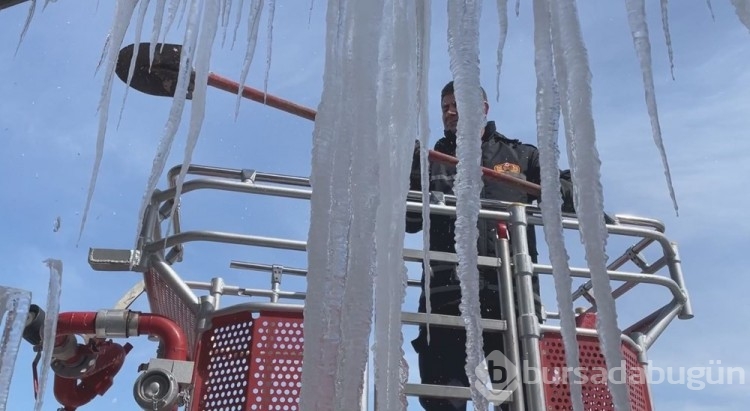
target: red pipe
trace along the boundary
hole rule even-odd
[[[266,93],[248,86],[241,85],[234,81],[211,72],[208,77],[208,85],[235,94],[239,93],[242,89],[242,96],[249,99],[278,109],[297,116],[313,121],[315,121],[316,115],[316,111],[312,109]],[[487,177],[494,179],[506,184],[510,185],[531,195],[540,196],[541,188],[539,185],[502,173],[493,170],[488,168],[482,167],[482,174]],[[454,165],[458,164],[458,159],[452,156],[429,149],[429,159],[436,161]]]
[[[125,347],[106,341],[102,341],[96,344],[97,359],[96,368],[88,371],[82,379],[72,378],[66,378],[59,375],[55,375],[54,393],[56,398],[64,407],[65,411],[73,411],[77,408],[91,401],[98,395],[104,394],[112,385],[112,380],[124,363],[125,356],[130,350],[131,346],[127,343]],[[187,342],[187,337],[177,324],[166,317],[153,314],[140,314],[137,318],[137,331],[138,335],[148,334],[157,336],[163,344],[166,359],[175,360],[186,360],[188,355]],[[65,340],[62,336],[76,334],[96,334],[96,312],[67,312],[59,314],[57,327],[56,346],[64,344]],[[78,344],[77,353],[71,361],[80,357],[85,352],[91,353],[91,347]]]

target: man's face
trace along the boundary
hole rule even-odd
[[[447,94],[441,99],[442,117],[444,129],[456,133],[457,129],[458,118],[459,118],[454,94]],[[488,114],[489,106],[486,100],[484,102],[484,114]]]
[[[441,102],[442,114],[442,118],[445,130],[448,130],[454,133],[457,131],[458,113],[454,94],[447,94],[442,98]]]

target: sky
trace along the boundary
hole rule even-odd
[[[672,207],[659,154],[653,142],[638,62],[635,56],[623,2],[581,1],[579,12],[591,65],[595,120],[606,212],[655,218],[666,224],[668,237],[679,245],[685,278],[696,318],[673,322],[648,353],[655,366],[664,368],[739,367],[750,373],[750,354],[745,350],[750,307],[745,295],[750,282],[744,275],[750,226],[743,214],[750,198],[745,176],[750,173],[749,96],[750,31],[740,23],[729,2],[713,2],[713,17],[704,0],[672,1],[669,8],[675,71],[672,80],[657,2],[648,2],[648,18],[661,126],[679,206],[679,217]],[[64,262],[61,311],[91,311],[111,307],[139,278],[138,273],[94,272],[86,262],[88,248],[131,248],[135,239],[138,212],[171,101],[130,91],[123,106],[125,86],[115,79],[102,167],[87,224],[79,243],[78,234],[94,158],[103,72],[96,69],[113,14],[113,2],[57,1],[37,10],[23,43],[17,45],[28,11],[28,3],[0,11],[0,171],[0,232],[1,285],[31,290],[35,304],[46,305],[48,271],[42,261],[54,257]],[[313,123],[249,101],[243,101],[235,118],[235,96],[210,88],[201,136],[192,163],[309,177]],[[486,2],[482,15],[480,45],[481,80],[491,97],[489,115],[504,135],[534,144],[536,140],[532,2],[523,1],[519,16],[511,15],[500,84],[499,100],[495,98],[496,57],[498,26],[494,2]],[[316,109],[321,95],[325,47],[325,2],[277,1],[267,82],[270,93]],[[184,227],[306,240],[309,223],[308,202],[232,194],[192,193],[183,197]],[[191,245],[177,270],[184,279],[207,281],[218,275],[231,284],[260,288],[270,285],[268,275],[229,269],[230,259],[305,267],[307,258],[301,253],[244,247]],[[652,394],[656,410],[744,410],[750,397],[746,382],[707,385],[701,389],[678,383],[653,384]],[[449,79],[445,2],[433,1],[429,81],[431,142],[441,137],[439,90]],[[156,347],[143,337],[129,341],[135,346],[110,391],[81,409],[133,410],[132,387],[137,365],[150,359]],[[220,36],[215,45],[211,71],[238,79],[246,46],[246,25],[243,19],[232,49],[233,24],[222,49]],[[33,402],[30,367],[34,352],[24,342],[18,358],[7,410],[31,410]],[[667,302],[667,295],[641,286],[617,305],[621,327]],[[248,85],[263,89],[268,58],[267,17],[264,13]],[[182,162],[188,111],[167,162],[169,168]],[[417,382],[416,356],[408,343],[417,330],[405,326],[405,351],[411,367],[409,381]],[[574,234],[567,241],[574,266],[585,267],[582,247]],[[607,251],[611,258],[621,255],[633,240],[609,238]],[[548,310],[556,311],[552,282],[545,278],[543,296]],[[403,309],[415,311],[418,290],[409,290]],[[185,23],[168,33],[167,42],[180,43]],[[304,291],[303,282],[285,278],[283,289]],[[44,410],[57,409],[49,382]],[[419,249],[421,235],[409,235],[405,244]],[[419,270],[410,264],[410,278],[419,278]],[[133,309],[148,310],[144,298]],[[124,44],[134,42],[132,27]],[[420,409],[412,398],[409,410]],[[158,187],[167,185],[163,173]],[[52,230],[59,217],[60,230]]]

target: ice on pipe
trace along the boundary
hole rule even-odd
[[[461,301],[459,307],[463,321],[466,326],[466,361],[465,368],[475,409],[487,409],[488,401],[475,386],[477,379],[475,371],[484,361],[484,356],[479,295],[479,279],[477,247],[478,233],[477,225],[480,208],[480,195],[483,185],[480,163],[482,157],[480,136],[486,123],[486,116],[479,77],[479,23],[481,12],[481,0],[476,1],[468,0],[464,2],[448,2],[448,38],[450,62],[450,68],[454,78],[456,105],[462,107],[457,126],[457,146],[456,155],[458,161],[454,192],[457,197],[455,231],[456,252],[458,260],[457,275],[460,281]]]
[[[675,192],[672,181],[671,173],[666,151],[663,141],[655,94],[655,88],[653,76],[651,49],[646,18],[645,4],[645,0],[626,0],[626,5],[628,16],[628,21],[632,35],[634,44],[642,73],[645,93],[645,97],[652,130],[653,138],[661,157],[668,188],[675,212],[678,213],[678,205]]]
[[[7,403],[15,365],[30,305],[31,295],[29,291],[0,286],[0,411],[5,411]]]
[[[560,315],[561,329],[565,351],[565,359],[569,372],[568,381],[575,381],[573,370],[579,368],[578,346],[575,328],[576,326],[571,292],[572,280],[568,255],[564,240],[561,212],[562,204],[558,166],[559,160],[559,148],[557,142],[559,128],[560,106],[558,87],[555,76],[551,36],[550,0],[533,0],[535,59],[535,69],[537,78],[536,105],[537,136],[539,151],[540,173],[542,190],[540,206],[544,223],[543,228],[552,266],[556,297]],[[569,384],[573,411],[584,411],[581,384]]]
[[[376,395],[375,402],[385,410],[405,410],[407,404],[403,389],[408,373],[402,347],[401,310],[406,294],[407,273],[403,258],[406,204],[403,200],[409,188],[409,178],[413,149],[413,136],[418,134],[417,125],[425,119],[418,116],[420,107],[418,101],[427,73],[426,67],[420,66],[424,61],[425,45],[425,5],[418,2],[395,0],[386,0],[380,40],[377,106],[377,151],[379,202],[377,211],[376,242],[377,256],[375,274],[375,323],[374,354]]]
[[[417,103],[416,101],[418,115],[420,151],[419,150],[422,197],[422,226],[424,285],[425,301],[426,305],[425,310],[426,314],[431,314],[431,288],[432,270],[429,262],[430,244],[430,187],[429,164],[428,156],[429,152],[430,129],[429,122],[429,68],[431,39],[430,35],[431,21],[431,0],[417,2],[416,18],[417,38],[416,42],[417,54]],[[427,332],[427,342],[430,343],[430,326],[429,319],[425,325]]]
[[[571,165],[575,205],[579,220],[581,239],[584,245],[586,259],[591,273],[594,297],[599,311],[597,329],[607,368],[611,369],[622,365],[622,355],[620,341],[621,333],[617,324],[617,316],[606,264],[607,258],[605,250],[607,239],[603,208],[603,191],[600,179],[600,162],[597,149],[592,107],[591,76],[586,48],[584,44],[575,0],[551,0],[552,38],[556,77],[560,86],[560,97],[569,161]],[[608,380],[615,410],[622,411],[629,409],[628,386]]]
[[[43,328],[41,360],[39,364],[39,393],[36,398],[34,411],[41,411],[46,390],[47,378],[52,358],[55,342],[58,316],[59,312],[63,270],[63,262],[56,259],[48,259],[43,262],[49,269],[49,277],[48,290],[45,313],[46,312]]]

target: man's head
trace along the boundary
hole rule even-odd
[[[442,118],[445,130],[448,130],[454,133],[457,131],[458,113],[454,92],[454,82],[452,81],[445,85],[441,92],[441,102]],[[487,99],[487,95],[484,89],[480,88],[482,93],[484,104],[484,114],[486,115],[489,109],[489,105]]]

